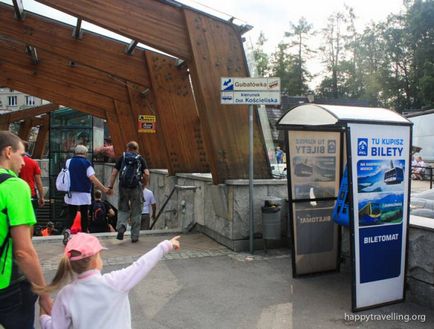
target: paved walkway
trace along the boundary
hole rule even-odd
[[[430,181],[412,180],[411,181],[411,193],[417,193],[425,191],[430,189]]]
[[[197,329],[206,328],[238,329],[257,328],[271,329],[346,328],[434,328],[434,311],[408,302],[393,305],[356,314],[364,317],[364,321],[354,321],[355,317],[351,312],[351,273],[344,268],[340,273],[325,274],[299,279],[292,279],[290,253],[288,249],[269,250],[268,254],[258,250],[253,256],[247,253],[236,253],[220,245],[200,233],[181,235],[182,251],[169,253],[144,280],[130,292],[133,329],[148,328],[154,329],[181,328]],[[127,235],[124,241],[117,241],[114,235],[101,237],[102,243],[110,249],[102,253],[105,264],[104,271],[111,271],[128,265],[135,259],[162,240],[174,236],[174,232],[168,235],[160,234],[152,234],[142,235],[138,244],[132,244]],[[46,277],[51,278],[64,249],[60,238],[44,239],[40,238],[35,242]],[[408,321],[412,317],[421,316],[425,318],[424,323],[419,320]],[[378,320],[387,317],[394,320]]]
[[[133,328],[168,329],[187,328],[191,329],[212,328],[233,329],[262,328],[266,329],[355,328],[384,328],[388,329],[411,328],[434,328],[434,311],[407,301],[403,303],[388,306],[355,314],[351,314],[351,273],[348,266],[342,268],[340,273],[323,274],[299,279],[292,279],[290,249],[269,250],[267,254],[262,251],[256,251],[254,256],[247,253],[236,253],[201,234],[195,233],[182,235],[181,239],[182,247],[181,251],[168,254],[164,258],[147,277],[130,292]],[[122,242],[115,239],[115,233],[100,235],[103,244],[110,250],[103,251],[104,271],[110,271],[127,266],[163,239],[168,239],[178,234],[177,232],[154,232],[142,234],[139,243],[131,244],[128,234]],[[48,280],[52,278],[63,251],[62,237],[34,238],[34,243],[40,257],[44,272]],[[429,189],[429,182],[419,181],[412,181],[412,192],[419,192]]]

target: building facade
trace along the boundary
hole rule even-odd
[[[0,114],[6,113],[32,107],[40,106],[41,105],[48,104],[49,102],[33,96],[5,87],[0,87]]]

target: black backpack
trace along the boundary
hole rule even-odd
[[[98,200],[94,202],[93,209],[92,217],[93,223],[97,226],[102,226],[107,225],[106,216],[107,218],[107,211],[106,206],[103,201]]]
[[[135,188],[139,186],[142,179],[142,167],[140,159],[142,157],[138,154],[130,152],[124,152],[122,162],[119,179],[119,183],[121,187],[128,188]]]

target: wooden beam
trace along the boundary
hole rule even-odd
[[[249,75],[239,34],[230,26],[216,21],[186,9],[184,10],[186,23],[188,28],[193,56],[193,60],[189,67],[192,74],[192,82],[194,87],[196,100],[198,105],[199,115],[214,183],[223,183],[227,179],[248,179],[248,111],[247,106],[221,106],[220,101],[220,77],[225,76],[244,77]],[[255,178],[270,178],[271,176],[261,130],[257,120],[254,121],[254,140]]]
[[[34,117],[31,119],[31,123],[32,127],[36,127],[41,126],[47,123],[47,119],[48,115],[44,115],[40,117]]]
[[[17,121],[22,120],[28,117],[34,117],[38,115],[49,113],[58,109],[58,105],[57,104],[53,104],[49,103],[51,104],[47,104],[35,107],[25,109],[1,115],[0,118],[4,116],[4,115],[8,115],[9,124],[10,123]]]
[[[6,122],[8,121],[3,120],[2,121],[0,117],[0,130],[9,130],[9,123]]]
[[[107,110],[106,112],[107,124],[108,128],[112,141],[114,152],[116,157],[119,157],[125,149],[127,142],[123,135],[121,127],[119,124],[119,119],[116,112]]]
[[[71,15],[81,17],[85,20],[130,38],[134,40],[138,40],[155,48],[184,59],[190,59],[191,55],[184,19],[181,7],[176,7],[160,1],[148,0],[76,0],[72,1],[68,0],[36,0],[39,2],[67,13]]]
[[[49,132],[49,115],[46,115],[44,118],[46,122],[42,125],[39,128],[39,129],[35,145],[33,152],[32,157],[36,159],[41,159],[44,153],[48,138]]]
[[[158,123],[159,119],[157,115],[157,130],[155,134],[142,133],[138,133],[138,140],[140,147],[140,152],[145,158],[149,167],[151,168],[168,169],[170,174],[174,172],[168,159],[167,148],[164,141],[162,127],[160,127]],[[131,110],[136,121],[136,125],[135,129],[138,129],[138,115],[156,115],[153,93],[150,91],[145,95],[131,85],[127,86],[130,99]]]
[[[137,120],[134,116],[129,105],[130,104],[121,103],[114,100],[115,106],[115,110],[118,119],[117,123],[119,128],[124,136],[124,138],[127,142],[132,141],[138,141],[138,137]],[[126,146],[126,142],[124,146]]]
[[[101,109],[100,107],[88,104],[85,103],[72,97],[70,97],[61,90],[60,91],[55,89],[54,86],[47,86],[46,88],[33,84],[29,83],[25,78],[23,79],[15,74],[11,75],[13,76],[0,75],[0,81],[1,85],[26,93],[30,95],[39,95],[40,98],[56,103],[59,103],[70,107],[82,112],[94,115],[98,117],[105,118],[105,109]]]
[[[87,31],[79,41],[71,37],[71,26],[28,12],[24,21],[18,21],[13,18],[13,7],[0,2],[0,35],[21,41],[21,42],[31,45],[39,50],[45,49],[62,57],[67,58],[77,63],[84,64],[110,74],[115,78],[119,79],[127,80],[143,86],[149,86],[149,79],[146,70],[146,64],[142,52],[137,51],[129,57],[124,53],[126,43],[107,38],[97,34]]]
[[[158,129],[163,135],[173,173],[169,174],[196,172],[209,172],[210,169],[202,137],[200,122],[192,92],[189,78],[189,74],[186,67],[178,68],[176,59],[156,53],[145,52],[149,72],[155,96],[156,112],[158,119],[157,125]]]
[[[77,100],[81,103],[87,104],[94,109],[91,114],[100,117],[105,117],[105,113],[103,109],[113,109],[113,100],[109,97],[105,96],[86,90],[75,85],[70,84],[66,81],[59,80],[51,77],[52,76],[42,76],[29,71],[25,68],[3,61],[0,64],[0,70],[5,77],[11,80],[17,80],[26,84],[33,86],[35,90],[48,91],[53,95],[63,95],[62,99],[57,98],[55,99],[45,97],[43,93],[36,92],[32,93],[26,91],[15,87],[15,89],[31,94],[50,101],[64,105],[70,104],[70,99]]]
[[[19,66],[26,69],[36,75],[40,75],[49,78],[57,79],[69,84],[74,85],[92,92],[105,96],[109,95],[110,97],[125,103],[129,101],[125,86],[125,82],[114,79],[105,73],[91,68],[84,65],[76,65],[72,66],[68,63],[68,59],[53,54],[44,50],[40,50],[39,54],[42,61],[36,66],[30,64],[27,57],[22,50],[25,46],[18,42],[7,42],[0,39],[0,60],[9,63]]]
[[[19,131],[18,132],[18,136],[24,141],[28,141],[32,127],[32,118],[29,118],[20,123]]]

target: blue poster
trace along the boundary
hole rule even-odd
[[[384,192],[403,191],[403,187],[405,167],[405,160],[359,160],[357,164],[357,185],[359,193]]]
[[[405,251],[408,216],[408,189],[410,146],[410,127],[400,126],[357,124],[351,124],[351,146],[352,154],[351,165],[352,177],[354,233],[355,275],[356,294],[355,299],[355,309],[367,307],[402,299],[404,290],[405,270]]]

